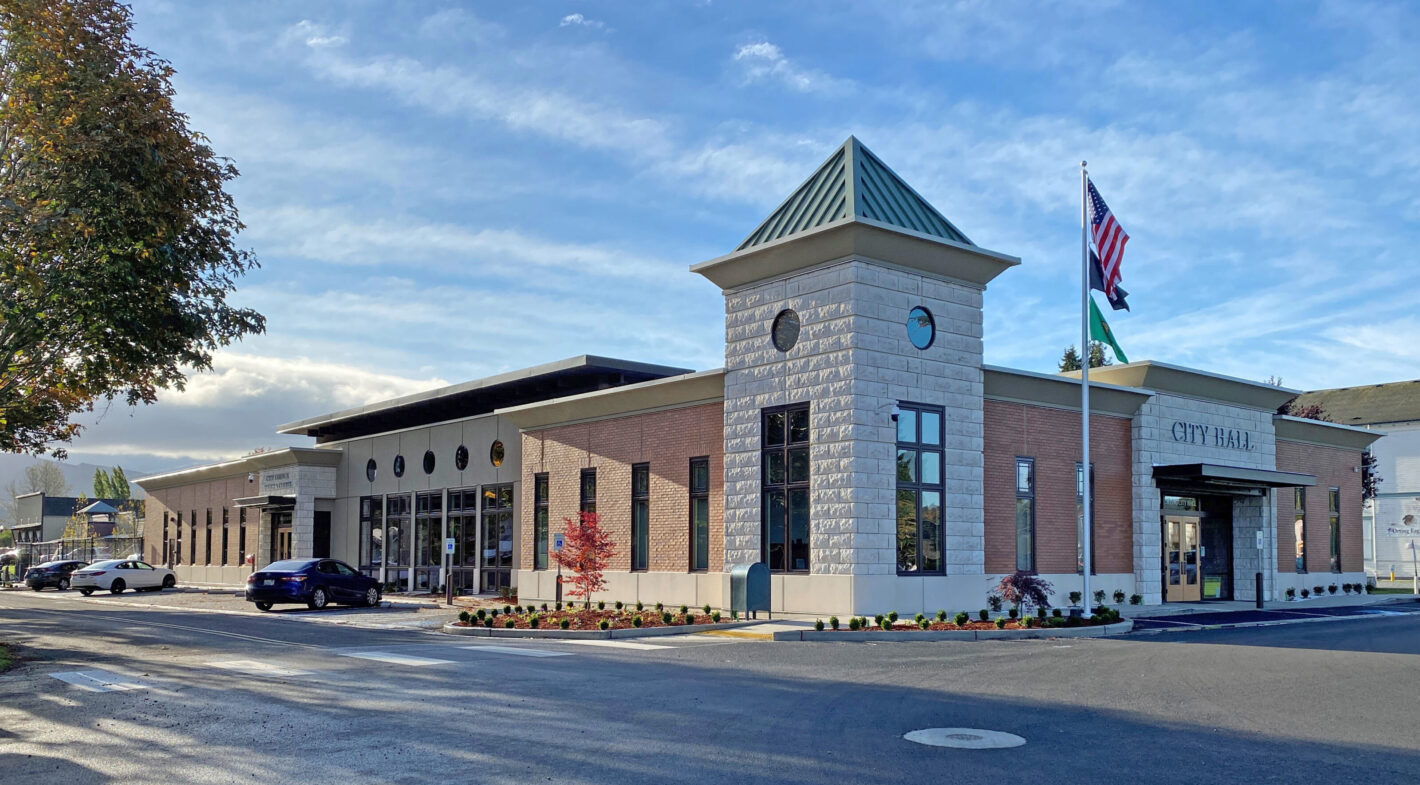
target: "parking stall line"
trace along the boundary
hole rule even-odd
[[[205,663],[210,667],[243,673],[248,675],[278,677],[292,677],[313,675],[313,671],[290,668],[254,660],[230,660],[226,661],[216,661]]]
[[[459,647],[464,650],[518,656],[523,656],[539,658],[548,657],[571,656],[571,652],[554,651],[543,649],[526,648],[492,645],[472,645]]]
[[[618,640],[562,640],[561,643],[578,645],[646,651],[671,649],[677,647],[665,645],[642,643],[634,641]]]
[[[439,665],[453,664],[452,660],[447,660],[406,655],[380,651],[353,651],[351,652],[336,652],[341,656],[415,667],[421,667]]]
[[[52,672],[47,675],[85,690],[96,692],[111,692],[150,689],[148,685],[129,680],[117,674],[102,670],[87,670],[83,671]]]

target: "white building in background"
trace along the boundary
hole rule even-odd
[[[1413,578],[1420,555],[1415,549],[1420,549],[1420,380],[1307,392],[1297,399],[1298,405],[1319,405],[1331,421],[1383,433],[1386,437],[1375,442],[1371,449],[1376,459],[1375,473],[1379,476],[1376,497],[1365,504],[1362,513],[1366,573],[1381,578]]]

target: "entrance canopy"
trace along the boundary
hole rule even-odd
[[[296,496],[274,495],[258,495],[260,496],[245,497],[233,499],[233,505],[237,507],[294,507],[296,503]]]
[[[1183,486],[1205,493],[1235,494],[1262,491],[1272,488],[1295,487],[1308,487],[1316,485],[1316,477],[1308,474],[1210,464],[1199,463],[1155,466],[1153,472],[1155,480],[1161,484]]]

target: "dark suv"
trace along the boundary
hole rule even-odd
[[[66,590],[70,587],[70,576],[74,571],[88,566],[88,562],[75,560],[66,560],[47,562],[30,568],[25,574],[25,582],[31,589],[38,591],[46,587],[53,587],[61,591]]]

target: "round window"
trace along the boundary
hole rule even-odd
[[[373,482],[377,475],[377,462],[372,458],[367,461],[365,469],[365,473],[368,481]]]
[[[907,334],[910,341],[918,350],[925,350],[931,346],[935,337],[935,323],[931,313],[926,308],[919,306],[911,309],[906,324]]]
[[[458,471],[462,471],[466,469],[469,455],[466,447],[461,445],[456,449],[455,456],[455,466]]]
[[[793,309],[785,309],[776,316],[772,325],[771,335],[774,346],[782,352],[788,352],[797,342],[800,331],[800,321],[799,316]]]
[[[397,478],[403,476],[405,469],[405,459],[401,454],[394,457],[393,466],[393,473]]]
[[[495,440],[490,447],[490,461],[494,467],[500,467],[504,461],[505,455],[504,445],[501,441]]]
[[[435,468],[436,462],[435,455],[432,450],[427,450],[423,457],[423,469],[426,474],[432,474]]]

